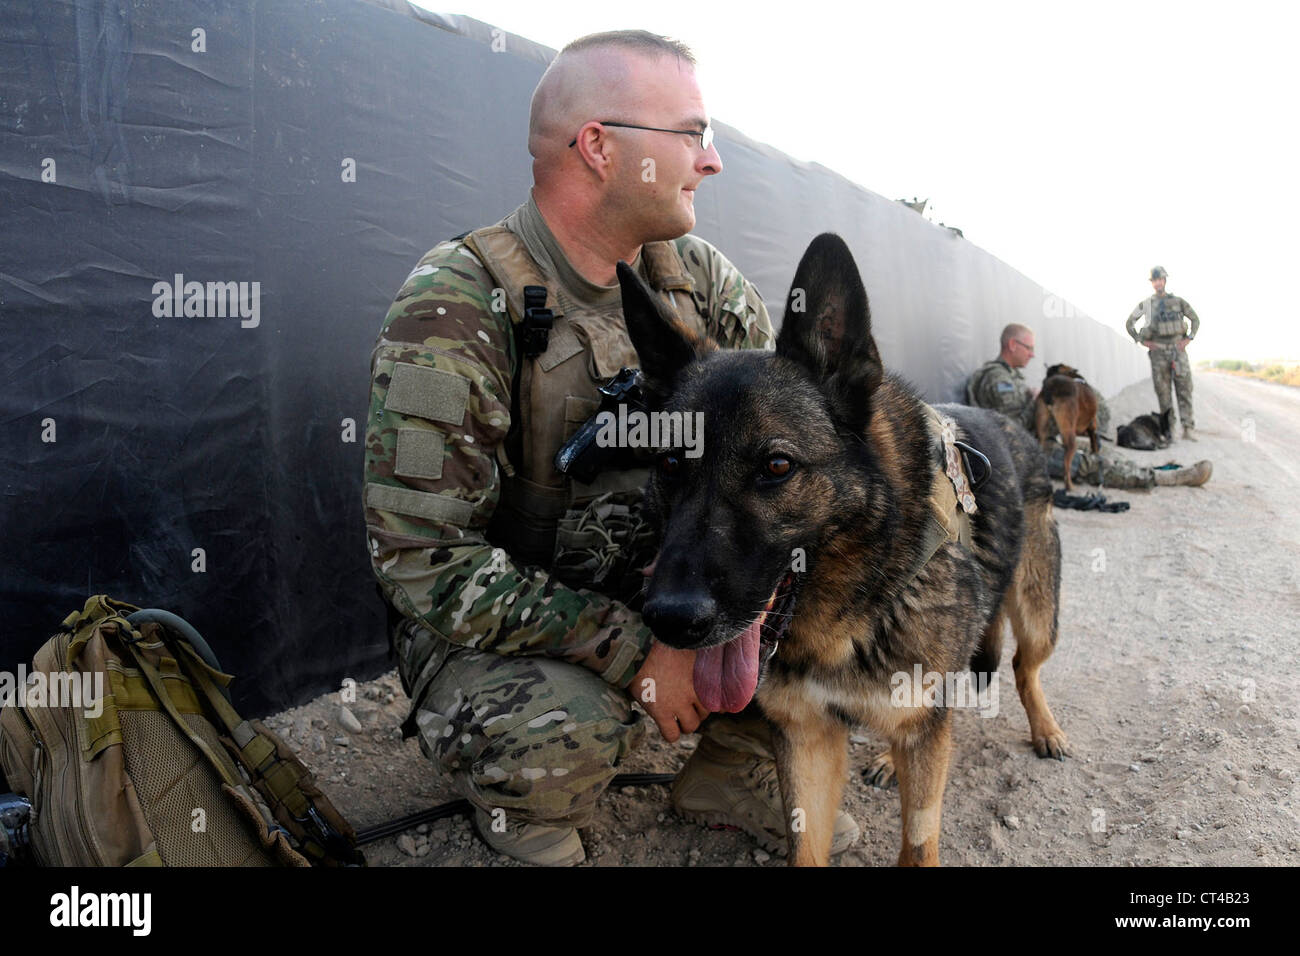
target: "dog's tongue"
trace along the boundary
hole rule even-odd
[[[759,668],[760,633],[763,615],[759,615],[742,634],[725,644],[708,647],[697,652],[693,677],[696,694],[702,704],[711,712],[739,712],[747,706],[756,691]]]

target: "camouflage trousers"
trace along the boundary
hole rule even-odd
[[[1077,447],[1072,463],[1072,478],[1094,485],[1122,489],[1150,489],[1156,485],[1155,474],[1152,468],[1141,466],[1129,459],[1111,455],[1093,454],[1087,447]],[[1048,472],[1051,477],[1064,480],[1064,448],[1057,443],[1048,451]],[[1086,445],[1086,438],[1080,443]]]
[[[1149,352],[1154,387],[1159,404],[1159,409],[1162,414],[1172,407],[1171,390],[1176,390],[1179,419],[1185,429],[1194,427],[1194,418],[1192,402],[1192,375],[1186,351],[1171,346],[1152,348]]]
[[[403,619],[392,636],[403,681],[413,705],[404,732],[417,735],[422,752],[452,779],[453,785],[473,805],[490,813],[501,807],[510,821],[557,826],[586,826],[598,798],[616,774],[619,764],[645,737],[646,723],[627,693],[606,683],[599,675],[579,665],[540,656],[506,656],[451,644],[419,624]]]

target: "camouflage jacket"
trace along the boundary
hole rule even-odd
[[[1150,341],[1165,345],[1172,345],[1182,338],[1193,339],[1199,330],[1199,318],[1187,301],[1178,296],[1154,294],[1137,305],[1126,321],[1126,331],[1133,340],[1140,343]],[[1135,324],[1145,315],[1146,321],[1140,333]]]
[[[427,252],[405,280],[385,318],[371,361],[371,390],[365,454],[365,513],[372,568],[387,599],[396,609],[451,642],[504,654],[537,654],[566,659],[594,670],[615,687],[629,684],[650,645],[651,633],[634,610],[598,592],[566,588],[544,569],[519,565],[486,535],[501,494],[501,469],[508,467],[503,442],[512,421],[512,383],[520,368],[509,314],[499,307],[500,293],[486,268],[462,241],[451,240]],[[759,292],[711,244],[689,234],[673,242],[693,282],[692,294],[711,336],[726,348],[771,348],[775,337]]]
[[[1023,421],[1032,405],[1033,400],[1020,368],[1013,368],[999,357],[986,363],[974,372],[968,380],[966,387],[967,404],[999,411],[1009,416]]]

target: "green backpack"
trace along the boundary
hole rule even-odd
[[[32,802],[28,834],[35,862],[48,866],[255,866],[364,865],[353,830],[316,785],[309,771],[273,731],[237,715],[226,688],[230,681],[199,634],[178,616],[96,595],[63,621],[63,630],[37,651],[29,677],[0,711],[0,766],[12,789]]]

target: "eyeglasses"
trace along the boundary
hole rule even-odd
[[[611,121],[596,121],[604,126],[684,134],[693,137],[698,137],[701,151],[707,151],[713,143],[714,132],[711,126],[707,126],[702,130],[682,130],[652,127]],[[576,143],[576,137],[568,145],[571,149]]]
[[[1035,353],[1033,347],[1020,340],[1012,339],[1012,341],[1024,348],[1031,358]]]

